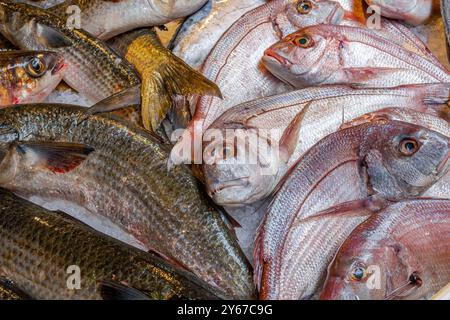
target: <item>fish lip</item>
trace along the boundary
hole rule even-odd
[[[240,182],[245,181],[247,185],[249,182],[250,177],[241,177],[243,178],[238,178],[223,182],[223,183],[213,185],[212,188],[209,188],[208,193],[211,198],[212,198],[217,194],[222,191],[233,187],[237,187],[241,185]]]
[[[274,60],[281,64],[285,64],[287,61],[279,55],[272,50],[271,49],[267,49],[264,54],[264,58]]]
[[[58,60],[58,61],[55,65],[52,71],[51,70],[51,75],[54,75],[58,73],[58,72],[63,70],[67,68],[67,64],[65,62],[62,58]]]

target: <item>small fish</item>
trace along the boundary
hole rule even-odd
[[[430,17],[432,13],[433,0],[365,0],[369,6],[377,7],[381,15],[385,17],[395,19],[402,20],[412,25],[419,25],[425,23]]]
[[[2,274],[13,281],[4,282],[0,277],[0,298],[5,294],[10,293],[11,298],[23,299],[27,296],[25,292],[35,299],[43,300],[88,300],[111,299],[146,300],[155,299],[162,300],[185,299],[219,299],[223,296],[216,289],[197,279],[192,274],[171,266],[166,262],[152,254],[141,251],[100,233],[80,222],[59,212],[51,212],[20,198],[4,190],[0,190],[0,263],[2,267]],[[70,275],[76,276],[78,270],[80,278],[79,289],[68,286]],[[6,285],[10,289],[6,292],[2,290]]]
[[[365,300],[414,300],[428,298],[450,282],[450,200],[412,200],[393,205],[374,215],[355,229],[342,246],[330,267],[327,281],[320,299]]]
[[[329,134],[339,130],[343,124],[365,114],[389,107],[396,107],[406,113],[409,109],[440,115],[442,110],[446,110],[450,89],[450,84],[427,84],[385,89],[358,89],[341,86],[324,86],[304,89],[248,102],[233,107],[220,116],[207,130],[220,131],[225,139],[217,139],[204,143],[204,154],[208,155],[210,150],[215,150],[216,154],[213,162],[202,164],[208,192],[217,204],[231,206],[240,206],[253,203],[273,194],[275,187],[288,170],[293,165],[314,145]],[[259,139],[249,139],[247,144],[238,145],[233,134],[227,135],[227,131],[242,135],[255,136]],[[252,153],[250,158],[258,161],[245,161],[243,156],[247,150]],[[284,134],[293,124],[299,126],[285,135]],[[295,124],[296,117],[303,112],[301,120]],[[229,150],[234,144],[237,149],[235,154]],[[446,127],[448,127],[446,120],[441,120]],[[270,169],[266,164],[270,162]]]
[[[410,84],[441,82],[449,82],[450,76],[447,69],[438,63],[406,49],[368,29],[344,26],[319,25],[303,29],[288,36],[278,43],[266,50],[263,60],[265,66],[280,79],[298,88],[314,85],[325,84],[352,84],[367,87],[389,87]]]
[[[109,111],[134,104],[141,104],[143,125],[147,129],[154,131],[158,128],[173,103],[173,99],[178,95],[208,95],[221,96],[220,90],[216,85],[194,70],[164,47],[153,29],[139,29],[121,35],[110,40],[109,44],[135,67],[141,77],[141,86],[130,88],[127,96],[126,90],[100,102],[91,108],[90,113]],[[122,97],[119,100],[118,95]]]
[[[114,225],[124,233],[133,236],[141,248],[157,253],[172,262],[192,272],[205,281],[219,288],[232,298],[253,298],[255,290],[252,281],[252,269],[240,248],[235,237],[226,224],[223,217],[199,189],[199,184],[187,167],[178,166],[168,174],[167,170],[168,150],[159,138],[149,132],[109,115],[86,115],[85,108],[70,105],[34,104],[0,109],[0,185],[6,189],[16,192],[28,199],[32,198],[44,202],[52,203],[64,201],[68,204],[62,208],[83,208],[89,213],[85,221],[90,222],[96,218]]]
[[[139,84],[140,80],[133,67],[118,55],[104,43],[83,30],[70,28],[65,21],[42,9],[29,5],[4,1],[0,1],[0,32],[17,47],[24,50],[49,50],[59,52],[64,57],[67,68],[64,74],[64,81],[94,104],[114,94]]]
[[[238,19],[247,12],[265,3],[265,0],[249,0],[245,1],[239,0],[213,0],[208,2],[201,10],[187,18],[175,35],[171,42],[170,47],[173,53],[182,59],[192,67],[197,70],[201,67],[206,58],[220,38],[229,28]]]
[[[347,224],[343,225],[342,219],[334,219],[324,224],[320,217],[324,211],[331,210],[328,214],[332,217],[347,211],[362,210],[376,211],[390,203],[421,196],[426,190],[447,173],[450,167],[450,138],[426,128],[405,122],[378,119],[341,130],[324,138],[306,153],[287,174],[268,210],[266,218],[259,232],[255,252],[256,283],[261,285],[260,297],[264,299],[300,299],[309,297],[318,293],[328,265],[339,245],[336,241],[338,230],[352,231]]]
[[[340,22],[345,13],[337,2],[325,0],[273,0],[246,13],[239,19],[224,33],[211,52],[202,67],[201,72],[209,79],[217,84],[223,93],[223,100],[216,97],[201,97],[195,107],[195,114],[185,133],[181,136],[172,151],[170,165],[181,163],[198,163],[199,159],[191,158],[192,153],[197,154],[200,150],[191,150],[191,139],[201,139],[203,133],[223,112],[236,105],[243,102],[292,90],[290,85],[284,84],[269,73],[261,64],[261,58],[265,49],[286,35],[293,32],[299,28],[320,23],[334,24]]]
[[[0,53],[0,67],[2,71],[0,75],[0,107],[16,104],[32,103],[36,103],[44,101],[60,82],[66,69],[66,65],[62,56],[56,52],[38,51],[4,51]]]
[[[177,19],[188,16],[200,9],[208,0],[167,0],[163,1],[131,0],[121,0],[117,1],[105,0],[68,0],[61,4],[48,9],[55,14],[62,17],[69,17],[78,12],[80,13],[81,28],[90,32],[99,38],[105,40],[109,39],[117,35],[137,28],[157,26],[160,26]]]

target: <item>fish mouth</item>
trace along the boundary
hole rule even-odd
[[[221,183],[216,185],[209,189],[208,193],[211,198],[222,192],[227,189],[229,189],[235,187],[239,187],[244,186],[249,184],[249,178],[251,177],[241,177],[243,178],[238,178]]]
[[[51,75],[54,75],[65,69],[66,69],[67,65],[64,60],[62,58],[58,60],[58,61],[55,65],[51,73]]]
[[[286,60],[272,50],[271,49],[267,49],[264,54],[264,58],[274,60],[281,64],[284,64]]]

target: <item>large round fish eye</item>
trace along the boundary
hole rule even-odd
[[[42,59],[38,57],[32,57],[34,58],[30,59],[26,67],[26,70],[29,75],[33,77],[39,77],[43,75],[46,71],[47,68],[46,65]]]
[[[313,9],[313,5],[311,1],[307,0],[303,0],[303,1],[298,2],[297,7],[297,9],[300,14],[308,14]]]
[[[350,276],[351,280],[356,281],[360,281],[365,277],[366,273],[366,271],[364,267],[360,266],[355,266],[357,267],[353,268],[350,274]]]
[[[410,156],[414,154],[418,151],[420,147],[418,142],[416,140],[409,138],[405,138],[407,139],[403,139],[400,143],[399,148],[400,153],[406,156]]]
[[[306,35],[302,35],[294,38],[293,43],[297,46],[303,48],[308,48],[313,46],[314,44],[314,42],[310,36]]]

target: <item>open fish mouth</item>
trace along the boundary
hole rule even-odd
[[[208,192],[209,196],[213,197],[222,192],[225,190],[235,187],[244,187],[248,185],[249,185],[249,178],[251,177],[243,177],[224,182],[211,187]]]

